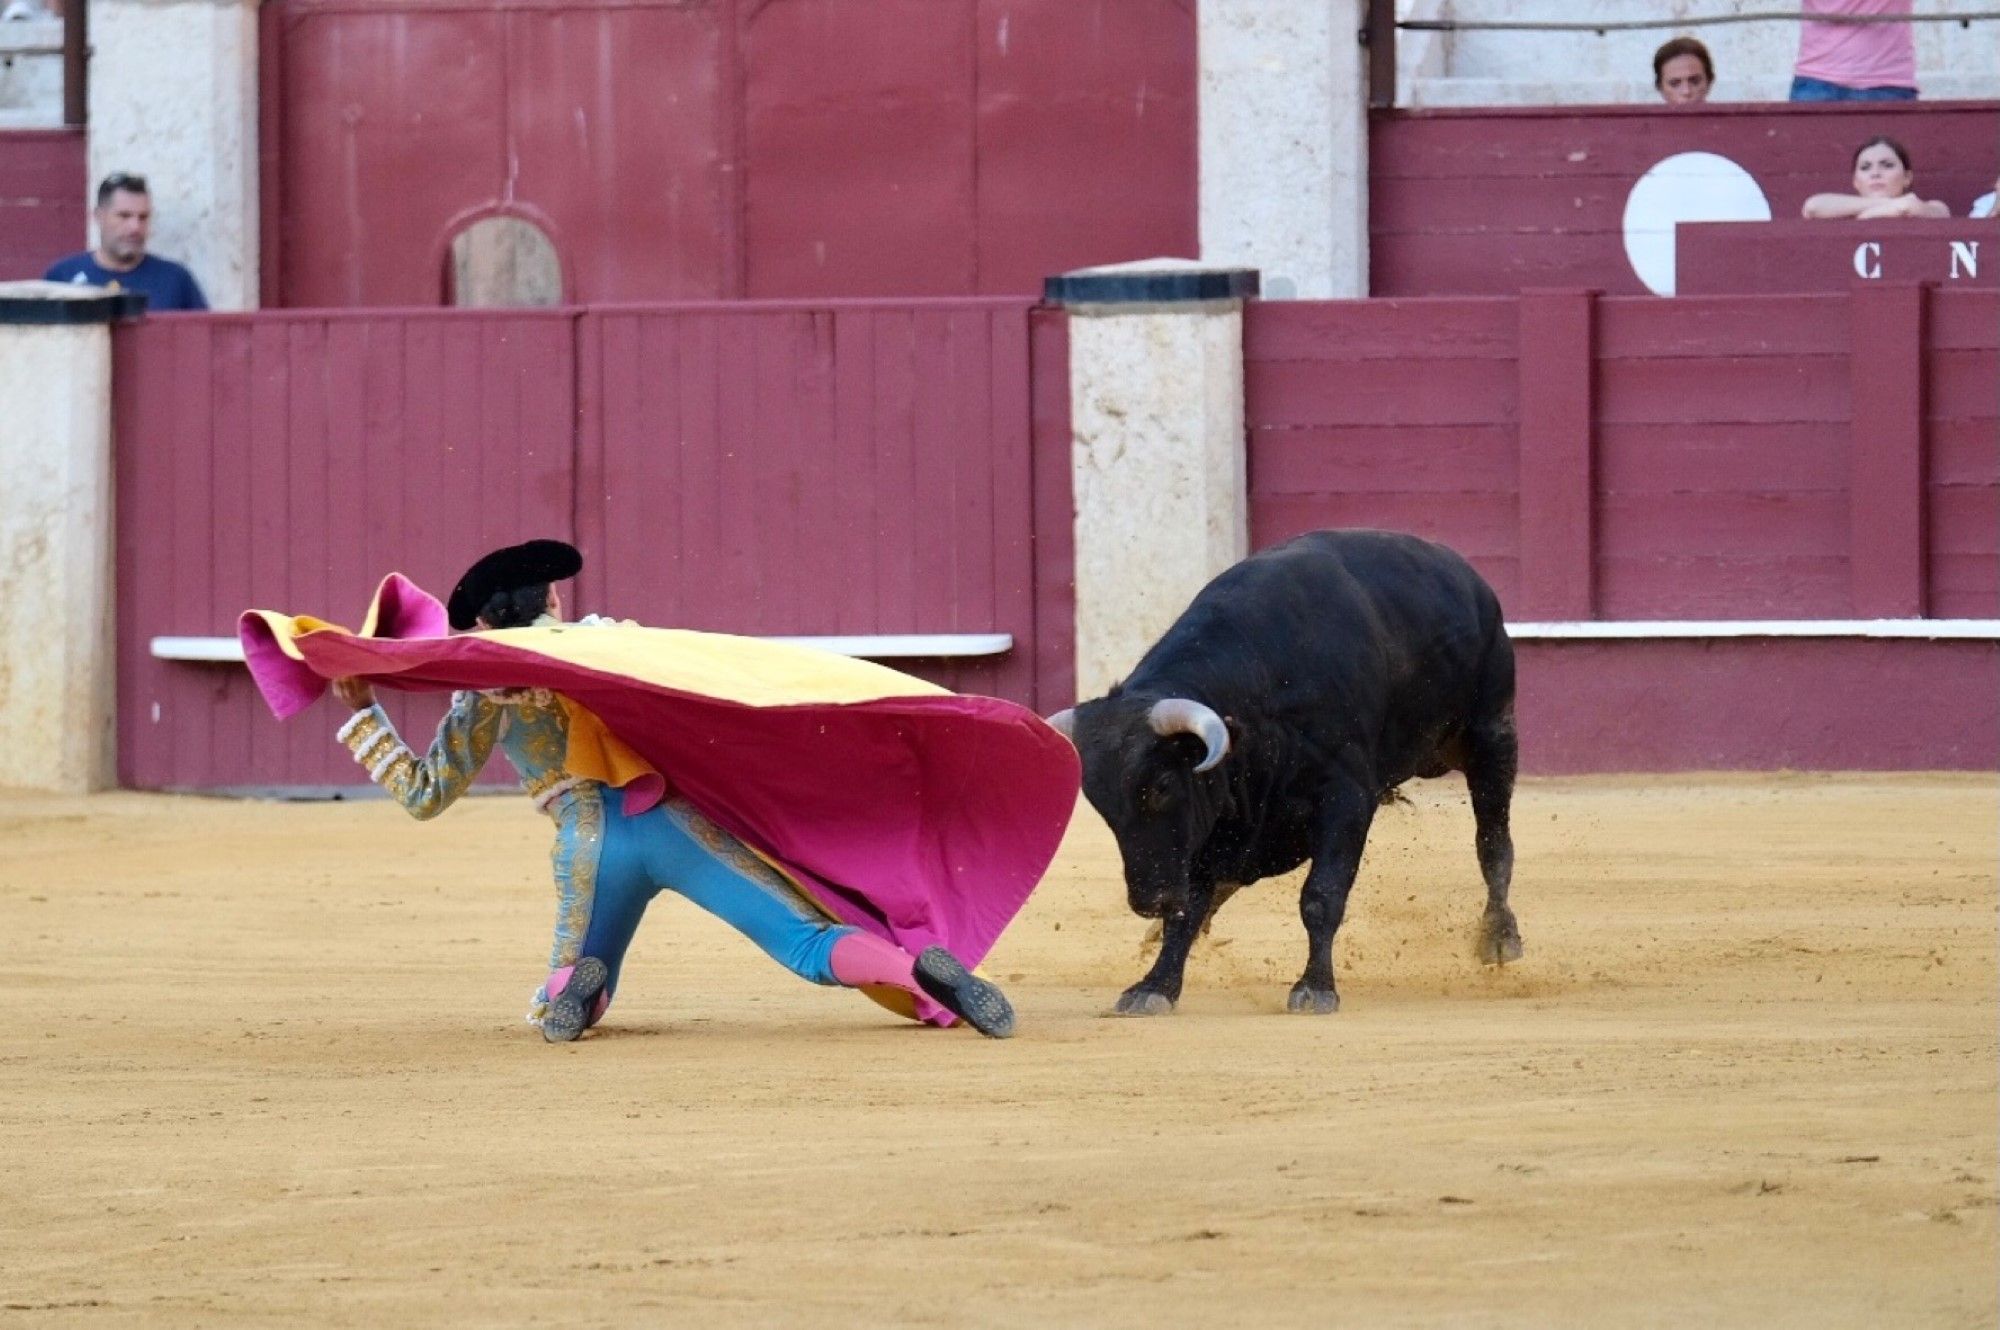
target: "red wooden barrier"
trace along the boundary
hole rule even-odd
[[[1857,287],[1849,299],[1851,319],[1850,368],[1853,419],[1850,434],[1850,571],[1854,612],[1861,617],[1920,617],[1925,613],[1923,512],[1924,502],[1922,371],[1924,288],[1916,286]]]
[[[1994,102],[1922,102],[1905,104],[1715,104],[1675,110],[1659,106],[1584,106],[1377,111],[1370,115],[1369,184],[1371,294],[1378,296],[1511,294],[1531,287],[1593,287],[1616,295],[1645,292],[1625,255],[1623,213],[1633,185],[1655,163],[1681,152],[1708,152],[1730,158],[1757,180],[1776,219],[1796,219],[1808,195],[1851,188],[1852,153],[1873,134],[1891,134],[1910,148],[1924,197],[1942,199],[1960,219],[1994,181]]]
[[[1252,547],[1273,544],[1300,532],[1327,526],[1377,526],[1410,531],[1449,543],[1472,561],[1511,605],[1519,598],[1517,311],[1507,300],[1373,300],[1352,302],[1251,302],[1246,308],[1244,369]]]
[[[2000,618],[2000,292],[1880,286],[1840,295],[1594,299],[1588,292],[1529,292],[1518,298],[1250,304],[1244,334],[1252,544],[1261,547],[1318,526],[1378,526],[1415,531],[1460,549],[1494,584],[1512,621]],[[1796,766],[1982,767],[2000,753],[2000,649],[1994,642],[1845,639],[1526,641],[1520,645],[1524,757],[1531,771],[1565,771]],[[1869,696],[1897,698],[1894,706],[1855,706]]]
[[[354,623],[379,577],[398,568],[441,595],[478,550],[539,534],[577,540],[589,558],[573,607],[679,626],[766,635],[1011,633],[1017,645],[1003,657],[898,664],[957,689],[995,693],[1050,710],[1073,701],[1067,412],[1064,325],[1018,299],[820,305],[730,304],[527,313],[273,313],[143,322],[116,330],[120,779],[131,786],[192,788],[353,785],[356,773],[320,724],[272,722],[239,666],[154,660],[152,637],[229,635],[242,608],[273,607]],[[421,731],[434,723],[438,701],[400,701],[401,720]],[[1059,358],[1038,377],[1035,356]]]
[[[0,280],[37,279],[57,259],[83,249],[87,243],[86,222],[88,191],[85,137],[82,129],[0,130]]]
[[[1594,598],[1594,473],[1592,430],[1592,292],[1526,292],[1519,303],[1520,485],[1519,508],[1521,565],[1520,616],[1534,619],[1586,619],[1592,617]]]
[[[1996,443],[1996,382],[2000,382],[2000,358],[1994,351],[1995,330],[2000,327],[2000,292],[1954,292],[1947,296],[1932,292],[1925,305],[1926,352],[1921,363],[1925,490],[1925,570],[1927,609],[1934,616],[1992,616],[2000,604],[2000,443]]]
[[[1519,299],[1253,303],[1245,330],[1253,543],[1261,546],[1317,526],[1371,524],[1414,530],[1458,547],[1496,584],[1515,619],[1820,618],[2000,615],[2000,567],[1991,515],[2000,491],[1992,384],[2000,379],[2000,296],[1989,292],[1880,286],[1838,296],[1594,299],[1586,292],[1530,292]]]
[[[318,614],[356,624],[378,579],[393,568],[447,591],[467,554],[530,534],[571,534],[572,317],[565,314],[351,316],[316,313],[187,317],[120,325],[114,334],[119,748],[120,783],[144,788],[351,784],[353,767],[312,720],[280,727],[263,711],[242,668],[154,660],[148,646],[154,635],[233,635],[237,613],[252,606]],[[442,708],[434,699],[416,699],[399,708],[403,722],[428,728]]]
[[[1026,698],[1033,694],[1033,658],[1025,640],[1034,617],[1027,310],[1021,301],[774,308],[763,304],[593,314],[583,323],[585,373],[595,375],[579,464],[577,536],[596,558],[582,585],[586,601],[646,622],[766,635],[922,634],[1019,631],[1025,649],[928,671],[952,688]]]
[[[1958,217],[1949,219],[1897,218],[1886,221],[1792,220],[1682,223],[1674,227],[1676,290],[1677,295],[1838,292],[1862,282],[1927,283],[1959,287],[2000,288],[2000,224],[1989,218]]]
[[[447,241],[479,214],[510,213],[543,227],[561,259],[569,301],[1034,293],[1049,272],[1196,249],[1195,23],[1191,0],[808,0],[678,0],[521,0],[471,7],[420,0],[275,0],[261,9],[262,262],[266,303],[296,306],[439,304]]]

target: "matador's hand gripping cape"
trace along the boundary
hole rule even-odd
[[[629,813],[649,810],[671,790],[792,875],[833,915],[914,951],[941,943],[970,965],[981,960],[1045,873],[1073,811],[1081,777],[1074,748],[1030,710],[999,699],[956,694],[882,666],[816,650],[724,635],[616,624],[543,626],[448,635],[444,607],[405,578],[394,573],[381,584],[359,633],[316,619],[249,610],[238,623],[247,662],[266,703],[281,720],[306,709],[337,677],[358,676],[377,686],[416,691],[537,687],[552,689],[574,704],[567,768],[622,788]]]

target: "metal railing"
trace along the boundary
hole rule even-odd
[[[2000,21],[2000,9],[1971,10],[1940,14],[1870,15],[1810,14],[1800,10],[1775,10],[1723,15],[1621,20],[1524,20],[1395,19],[1395,0],[1368,0],[1365,23],[1357,37],[1368,52],[1369,107],[1387,110],[1395,105],[1397,67],[1396,38],[1397,30],[1431,32],[1509,31],[1516,32],[1589,32],[1601,35],[1616,31],[1673,30],[1746,23],[1809,21],[1851,26],[1891,23],[1955,23],[1969,29],[1972,23]]]

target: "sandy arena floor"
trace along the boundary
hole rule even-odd
[[[518,1021],[547,943],[546,826],[519,799],[477,799],[425,827],[384,803],[281,805],[138,796],[0,799],[0,1065],[0,1324],[1129,1325],[1993,1326],[1996,1319],[1996,782],[1991,776],[1527,781],[1516,803],[1523,964],[1484,973],[1469,958],[1481,897],[1461,784],[1438,781],[1380,817],[1338,956],[1345,1010],[1325,1019],[1283,1014],[1304,951],[1293,883],[1270,883],[1233,901],[1194,963],[1179,1014],[1144,1022],[1103,1017],[1142,965],[1108,833],[1085,809],[1050,879],[991,959],[1024,1021],[1011,1043],[903,1026],[858,997],[801,985],[678,899],[655,905],[608,1028],[574,1046],[549,1047]]]

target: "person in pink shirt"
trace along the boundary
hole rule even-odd
[[[1909,22],[1840,23],[1812,20],[1815,15],[1882,18],[1909,17],[1915,0],[1803,0],[1804,20],[1790,97],[1792,102],[1876,101],[1913,100],[1917,98],[1914,40]]]

